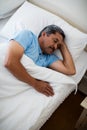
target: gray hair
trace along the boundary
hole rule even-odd
[[[46,35],[55,34],[57,32],[62,35],[64,41],[65,37],[65,35],[63,30],[59,27],[56,25],[49,25],[47,26],[41,30],[41,31],[38,36],[38,38],[41,36],[42,32],[46,32],[48,34]]]

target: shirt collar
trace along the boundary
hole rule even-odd
[[[39,54],[43,54],[43,53],[40,47],[39,42],[38,43]]]

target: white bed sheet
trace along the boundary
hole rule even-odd
[[[44,67],[40,67],[34,64],[34,63],[31,59],[24,55],[23,56],[21,61],[29,73],[30,74],[34,77],[38,79],[43,80],[49,82],[52,86],[54,90],[55,94],[53,97],[48,97],[40,93],[39,93],[30,86],[16,79],[3,65],[4,58],[6,54],[6,50],[8,45],[6,42],[6,44],[2,43],[0,46],[0,71],[1,69],[0,76],[0,130],[17,130],[35,130],[39,129],[47,118],[51,114],[55,107],[57,107],[68,95],[71,91],[75,90],[75,83],[72,78],[65,75],[52,70]],[[40,117],[42,114],[42,112],[44,116],[39,124],[39,122],[37,122]],[[48,113],[48,108],[49,110],[49,115]],[[46,111],[45,113],[43,112]]]

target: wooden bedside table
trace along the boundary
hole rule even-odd
[[[75,128],[78,130],[87,130],[87,97],[81,102],[80,106],[81,105],[84,109],[81,114],[76,124]]]
[[[86,95],[87,95],[87,70],[83,77],[78,86],[78,89],[83,93]]]

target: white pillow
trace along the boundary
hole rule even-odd
[[[64,30],[66,37],[65,41],[72,55],[74,60],[76,60],[80,55],[84,49],[86,45],[87,41],[87,34],[85,34],[81,32],[75,28],[59,17],[53,14],[38,7],[34,5],[29,3],[30,2],[25,2],[16,12],[10,19],[7,23],[2,30],[0,34],[1,35],[6,38],[8,38],[8,39],[18,31],[22,30],[23,29],[28,29],[32,31],[37,35],[38,35],[41,30],[46,26],[50,24],[54,24],[59,26]],[[59,55],[59,53],[60,52],[56,51],[55,55]]]
[[[0,0],[0,19],[2,19],[12,15],[14,12],[15,10],[16,12],[16,9],[26,0]]]

